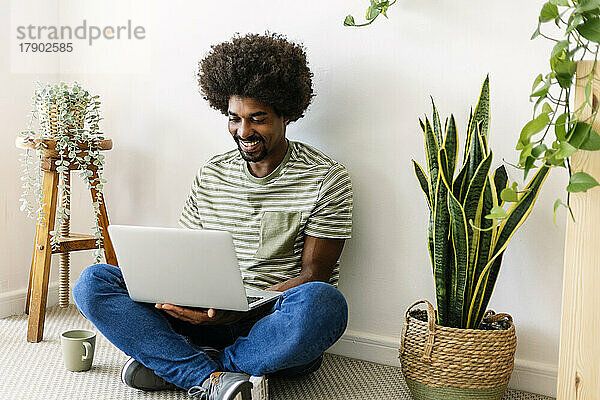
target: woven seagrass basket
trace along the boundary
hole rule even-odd
[[[85,121],[85,110],[87,106],[87,102],[72,102],[70,107],[73,109],[73,119],[74,125],[66,126],[61,128],[59,125],[59,111],[57,103],[48,103],[43,101],[36,104],[41,128],[42,132],[46,135],[53,138],[58,136],[60,130],[62,129],[64,134],[71,135],[77,129],[83,129]]]
[[[514,355],[516,348],[516,338],[514,325],[511,316],[507,314],[496,314],[491,310],[486,312],[480,329],[464,329],[445,327],[436,324],[436,317],[433,305],[426,300],[420,300],[411,305],[406,312],[399,352],[402,371],[409,389],[416,400],[500,400],[505,393],[514,365]],[[421,303],[426,304],[427,310],[413,309]]]

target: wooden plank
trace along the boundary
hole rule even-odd
[[[96,248],[96,240],[93,235],[85,234],[70,233],[68,237],[61,237],[57,240],[59,244],[59,250],[53,250],[53,254],[65,253],[66,252],[86,250],[91,250]]]
[[[51,248],[49,232],[54,229],[55,222],[58,182],[58,173],[52,170],[43,172],[43,200],[44,202],[42,210],[45,216],[40,220],[41,224],[36,229],[36,237],[34,247],[35,256],[31,292],[31,296],[28,321],[27,342],[38,342],[42,340],[43,336],[51,259]]]
[[[596,187],[584,193],[572,194],[570,200],[576,223],[568,215],[566,230],[561,327],[557,397],[557,400],[600,400],[600,343],[598,336],[600,329],[600,188]],[[579,150],[571,159],[572,173],[586,172],[600,182],[600,152],[591,152]],[[579,62],[577,70],[577,84],[575,94],[575,109],[585,103],[584,87],[588,76],[592,69],[592,62]],[[600,75],[597,70],[592,87],[593,104],[597,105],[600,98]],[[591,106],[586,106],[581,119],[591,116]],[[594,129],[600,132],[600,117],[594,124]]]

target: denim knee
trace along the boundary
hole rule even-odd
[[[336,321],[341,335],[346,328],[348,320],[348,306],[346,300],[340,291],[330,284],[318,281],[314,281],[298,286],[299,291],[310,308],[312,313],[312,317],[318,316],[318,317],[328,321]]]
[[[91,310],[93,313],[93,308],[96,303],[95,298],[103,285],[104,285],[110,281],[110,269],[116,267],[106,264],[95,264],[84,269],[73,286],[72,292],[74,301],[79,310],[85,315],[90,315],[88,314]]]

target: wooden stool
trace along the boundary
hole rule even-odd
[[[41,168],[43,172],[42,192],[43,196],[43,218],[38,217],[32,261],[30,271],[25,313],[29,314],[27,337],[27,342],[38,342],[42,340],[43,336],[51,260],[51,254],[68,253],[72,251],[89,250],[96,248],[96,239],[93,235],[79,234],[72,233],[65,237],[58,237],[59,249],[53,252],[51,245],[49,232],[54,230],[56,213],[59,178],[55,161],[60,159],[56,146],[56,140],[46,139],[31,139],[27,140],[22,137],[17,137],[16,144],[17,148],[30,149],[42,148]],[[103,197],[94,184],[91,188],[92,202],[100,193],[99,222],[101,230],[106,262],[112,265],[118,266],[114,248],[110,239],[108,231],[109,222]],[[101,140],[100,145],[100,150],[110,150],[112,146],[112,140]],[[76,163],[71,163],[65,173],[65,180],[70,179],[70,171],[79,169]],[[91,178],[93,180],[98,178],[97,171],[94,167]],[[80,149],[85,153],[86,147],[81,144]]]

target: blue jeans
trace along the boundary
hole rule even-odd
[[[111,342],[121,350],[155,372],[160,377],[186,390],[203,382],[212,372],[221,371],[243,372],[257,376],[264,375],[297,376],[312,372],[319,368],[323,353],[340,338],[346,328],[348,315],[347,304],[342,294],[330,284],[319,282],[309,282],[285,291],[270,309],[266,309],[264,315],[226,325],[195,325],[177,319],[155,308],[153,304],[135,302],[129,296],[120,269],[109,264],[95,264],[85,269],[73,287],[73,296],[78,309]],[[215,360],[208,356],[199,346],[209,346],[221,350]]]

